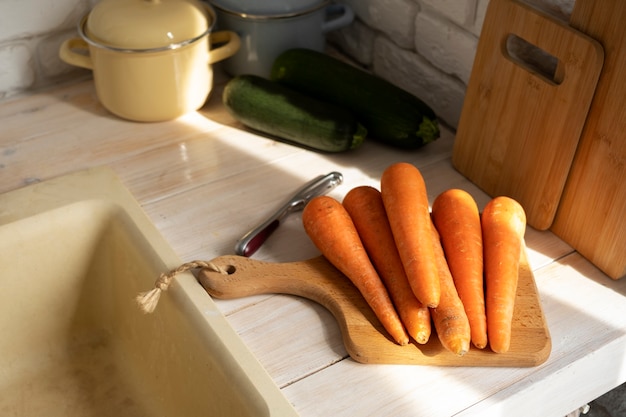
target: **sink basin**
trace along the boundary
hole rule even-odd
[[[143,314],[134,300],[137,293],[151,288],[160,273],[175,268],[182,263],[111,169],[97,168],[50,180],[0,195],[0,390],[0,416],[185,416],[296,416],[295,411],[269,376],[227,322],[210,298],[190,273],[178,275],[153,314]]]

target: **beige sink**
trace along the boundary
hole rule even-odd
[[[179,417],[208,416],[296,416],[295,411],[190,273],[179,275],[161,299],[155,313],[145,315],[138,308],[134,299],[137,293],[151,288],[160,273],[179,266],[181,262],[132,197],[110,170],[103,168],[73,174],[0,195],[0,394],[0,416],[174,416]]]

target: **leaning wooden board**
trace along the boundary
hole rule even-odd
[[[552,223],[586,117],[603,61],[602,47],[595,40],[517,0],[492,0],[489,4],[479,41],[454,144],[452,160],[454,167],[491,196],[508,195],[519,201],[526,211],[528,224],[540,230],[547,229]],[[505,43],[511,34],[539,48],[559,59],[559,71],[550,79],[533,70],[529,65],[509,53]]]
[[[269,263],[235,255],[216,258],[211,262],[229,271],[228,275],[203,269],[198,274],[198,281],[212,297],[228,299],[260,294],[277,293],[301,296],[319,303],[331,312],[339,324],[345,346],[350,356],[357,362],[372,364],[408,364],[450,366],[529,367],[538,365],[546,361],[551,351],[551,341],[532,272],[528,264],[524,250],[521,263],[510,351],[503,354],[494,353],[488,348],[481,350],[472,347],[466,355],[459,357],[445,350],[434,332],[427,344],[421,345],[414,342],[406,346],[399,346],[392,341],[361,295],[349,280],[322,256],[299,262],[283,263]]]
[[[626,0],[577,0],[570,19],[571,25],[601,42],[605,50],[605,62],[587,118],[580,142],[553,226],[552,231],[575,248],[580,253],[611,277],[617,279],[626,276],[626,83],[623,78],[626,73]]]

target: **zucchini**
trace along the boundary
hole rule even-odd
[[[285,141],[311,149],[328,152],[339,152],[356,148],[361,145],[367,135],[367,131],[350,111],[340,107],[320,101],[264,78],[255,75],[243,74],[233,78],[226,84],[222,98],[225,106],[233,117],[248,127]]]
[[[270,79],[308,95],[352,110],[372,138],[397,147],[409,149],[418,148],[437,139],[440,133],[436,114],[429,106],[410,93],[381,78],[371,74],[323,53],[312,50],[296,48],[285,51],[274,60]]]

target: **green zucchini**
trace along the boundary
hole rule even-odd
[[[248,127],[273,136],[279,139],[311,149],[328,152],[339,152],[353,149],[361,145],[367,135],[367,131],[349,110],[317,100],[279,84],[258,76],[246,74],[234,77],[226,84],[222,98],[225,106],[233,117]]]
[[[377,76],[373,75],[328,55],[317,51],[297,48],[288,50],[277,57],[273,64],[270,79],[308,95],[352,110],[361,123],[365,126],[371,138],[398,147],[409,149],[418,148],[437,139],[440,135],[436,114],[429,106],[412,94]]]

